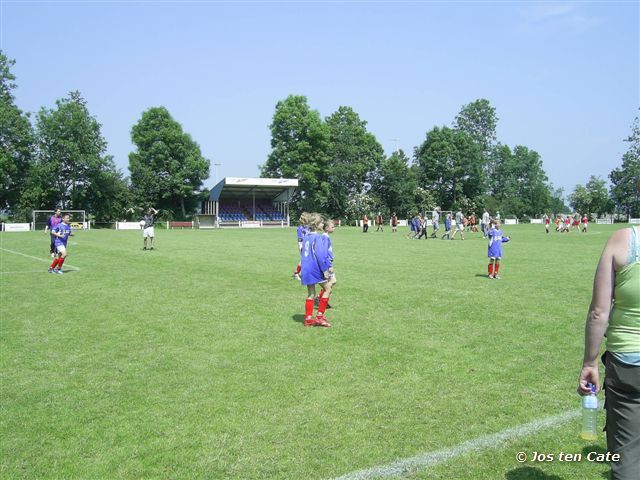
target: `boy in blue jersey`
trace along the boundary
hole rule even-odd
[[[51,265],[48,269],[49,273],[63,274],[62,267],[67,255],[66,249],[68,237],[73,235],[69,223],[69,214],[64,214],[62,217],[62,222],[60,223],[51,230],[51,234],[54,238],[57,257],[55,257]]]
[[[444,240],[446,236],[448,238],[447,239],[451,240],[451,234],[450,236],[451,230],[452,219],[450,213],[447,213],[444,224],[445,224],[445,232],[441,238]]]
[[[506,236],[503,236],[503,232],[500,227],[500,221],[496,219],[491,221],[490,228],[487,234],[489,238],[488,251],[489,262],[488,267],[488,278],[495,279],[500,279],[499,273],[500,265],[500,261],[502,257],[502,244],[510,241],[510,237]]]
[[[334,230],[333,222],[318,214],[310,214],[309,225],[315,230],[304,236],[301,255],[302,273],[301,278],[302,284],[307,286],[308,292],[305,304],[305,326],[318,326],[327,327],[331,326],[324,314],[327,308],[330,295],[336,280],[333,268],[333,253],[331,240],[329,236]],[[314,301],[316,294],[316,284],[321,286],[319,303],[316,318],[313,317]]]
[[[307,212],[303,212],[299,219],[299,225],[297,229],[297,238],[299,253],[300,254],[302,250],[303,239],[306,234],[310,232],[310,228],[307,224],[309,215]],[[301,270],[301,264],[299,261],[292,277],[299,281],[301,280],[300,274]]]

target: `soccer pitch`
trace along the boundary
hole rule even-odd
[[[505,245],[500,280],[487,280],[486,242],[480,234],[467,234],[467,241],[406,240],[407,230],[363,233],[357,228],[341,227],[333,235],[337,283],[327,315],[333,328],[305,328],[302,324],[306,289],[290,277],[298,259],[295,229],[184,231],[156,230],[157,249],[143,252],[141,232],[102,230],[78,232],[69,241],[66,275],[47,274],[49,236],[41,232],[0,234],[1,321],[0,326],[0,477],[5,478],[127,478],[288,479],[377,478],[395,465],[401,477],[427,479],[566,479],[599,478],[610,469],[605,463],[559,461],[558,453],[606,452],[604,435],[592,444],[580,440],[576,384],[582,357],[584,324],[597,260],[610,233],[626,225],[591,225],[591,233],[545,234],[542,225],[503,226],[512,241]],[[556,455],[551,462],[531,461],[535,453]],[[516,453],[525,451],[527,462],[517,463]]]

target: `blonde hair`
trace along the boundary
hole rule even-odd
[[[309,217],[311,214],[307,212],[302,212],[299,218],[299,223],[301,226],[305,226],[309,225]]]
[[[318,213],[307,213],[307,225],[316,231],[322,231],[324,228],[325,220],[324,216]]]

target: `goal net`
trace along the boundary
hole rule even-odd
[[[86,214],[85,210],[66,210],[62,209],[62,215],[66,214],[70,214],[70,225],[72,229],[90,229],[90,226],[86,219]],[[55,210],[33,210],[32,214],[34,230],[44,230],[50,217],[55,214]]]

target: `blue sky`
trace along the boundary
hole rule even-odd
[[[55,105],[55,100],[77,89],[87,99],[90,111],[97,118],[118,167],[127,173],[131,126],[152,106],[164,105],[201,146],[203,154],[213,162],[222,164],[205,184],[212,187],[214,176],[257,176],[270,150],[270,124],[276,103],[290,94],[306,95],[310,105],[326,118],[341,105],[351,106],[368,123],[368,127],[390,155],[398,138],[400,147],[409,152],[424,140],[426,132],[436,125],[450,125],[462,105],[486,97],[498,111],[498,139],[509,146],[524,145],[539,152],[550,180],[570,193],[578,182],[584,184],[591,174],[605,178],[612,169],[620,165],[630,127],[640,104],[640,64],[639,3],[633,2],[336,2],[132,2],[96,1],[38,2],[1,0],[0,11],[0,47],[17,62],[12,71],[17,77],[16,103],[22,110],[32,112]]]

